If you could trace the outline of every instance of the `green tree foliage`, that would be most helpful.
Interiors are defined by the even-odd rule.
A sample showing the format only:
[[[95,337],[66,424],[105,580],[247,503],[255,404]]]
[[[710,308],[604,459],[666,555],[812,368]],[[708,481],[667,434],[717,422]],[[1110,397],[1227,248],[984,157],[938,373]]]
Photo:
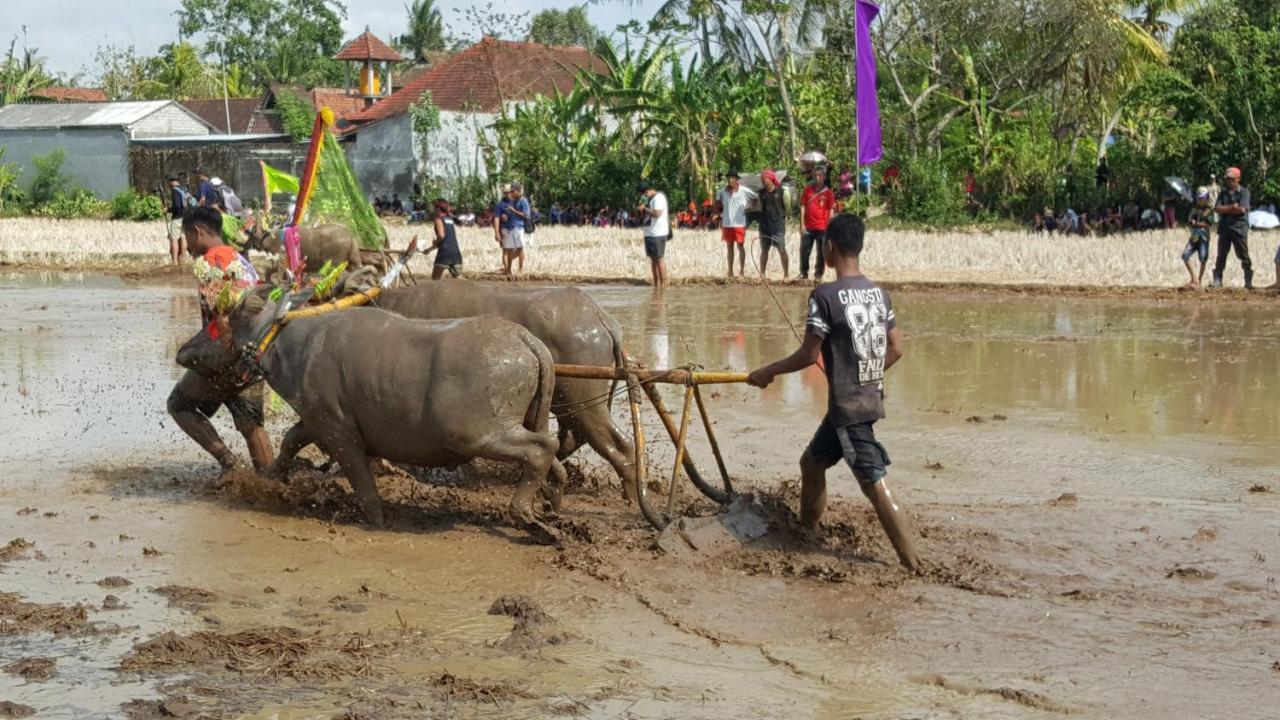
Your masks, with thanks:
[[[420,62],[426,57],[426,53],[446,50],[447,44],[442,17],[433,0],[413,0],[412,4],[405,7],[408,21],[408,28],[405,34],[398,36],[397,43],[399,49],[411,55],[415,62]]]
[[[3,160],[7,147],[0,145],[0,212],[3,212],[5,208],[5,202],[10,196],[11,192],[15,186],[21,170],[17,162],[13,162],[5,163]]]
[[[346,7],[336,0],[183,0],[178,11],[179,31],[185,36],[200,34],[206,39],[205,53],[222,57],[226,64],[243,68],[248,86],[261,90],[273,83],[289,84],[294,83],[318,84],[337,83],[342,76],[341,64],[330,59],[340,49],[343,38],[341,22],[346,16]]]
[[[532,16],[529,32],[529,41],[551,46],[571,46],[592,47],[601,33],[589,20],[584,6],[575,6],[564,10],[553,8],[543,10]]]
[[[43,60],[38,54],[38,49],[27,47],[25,41],[22,52],[17,52],[17,36],[10,41],[6,56],[0,67],[0,106],[35,100],[33,93],[37,90],[53,85],[56,80],[46,69]],[[23,31],[25,39],[25,25]]]
[[[294,142],[308,142],[314,128],[316,113],[313,105],[287,89],[280,89],[275,95],[276,110],[280,118],[285,132],[290,135]]]

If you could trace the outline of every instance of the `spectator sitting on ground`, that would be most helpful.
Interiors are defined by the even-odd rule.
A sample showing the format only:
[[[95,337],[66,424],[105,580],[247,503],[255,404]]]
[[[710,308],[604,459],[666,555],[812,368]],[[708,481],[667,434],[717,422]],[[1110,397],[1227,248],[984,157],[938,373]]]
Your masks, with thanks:
[[[1163,223],[1163,216],[1161,212],[1155,208],[1151,207],[1144,211],[1141,216],[1139,227],[1142,230],[1153,230],[1159,228]]]

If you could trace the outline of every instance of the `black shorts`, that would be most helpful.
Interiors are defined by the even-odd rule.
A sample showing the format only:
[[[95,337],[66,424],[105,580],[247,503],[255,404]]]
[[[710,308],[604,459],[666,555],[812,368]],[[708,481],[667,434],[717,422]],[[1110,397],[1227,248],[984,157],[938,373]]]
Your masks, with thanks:
[[[170,413],[182,411],[196,411],[207,417],[212,417],[220,407],[226,407],[232,417],[236,427],[241,430],[264,425],[264,383],[260,381],[245,387],[234,387],[218,383],[188,370],[175,386],[168,399],[167,406]]]
[[[885,449],[876,439],[874,433],[874,422],[858,423],[836,428],[825,416],[805,451],[812,459],[828,468],[844,459],[861,485],[873,485],[883,479],[891,462]]]
[[[459,278],[462,274],[462,266],[461,262],[455,263],[446,263],[436,262],[433,268],[440,268],[446,271],[454,278]]]
[[[665,247],[669,236],[654,237],[656,236],[644,236],[644,246],[646,256],[652,259],[662,259],[665,255]]]

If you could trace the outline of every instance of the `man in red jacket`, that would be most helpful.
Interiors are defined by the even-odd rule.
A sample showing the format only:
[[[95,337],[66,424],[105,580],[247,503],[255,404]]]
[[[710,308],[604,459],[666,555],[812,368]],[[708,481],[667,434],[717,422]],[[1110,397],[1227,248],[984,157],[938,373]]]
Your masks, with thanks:
[[[817,253],[815,272],[815,279],[820,283],[825,269],[822,247],[830,217],[836,205],[836,197],[827,184],[826,168],[819,166],[813,170],[812,180],[805,188],[801,196],[801,215],[803,231],[800,250],[800,273],[797,279],[806,281],[809,276],[809,261],[811,250],[816,249]]]

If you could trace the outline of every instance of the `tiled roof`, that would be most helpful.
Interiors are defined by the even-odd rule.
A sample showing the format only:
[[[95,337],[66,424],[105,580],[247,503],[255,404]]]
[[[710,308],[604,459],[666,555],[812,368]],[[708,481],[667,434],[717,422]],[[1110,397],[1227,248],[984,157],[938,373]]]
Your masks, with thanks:
[[[605,71],[604,63],[582,47],[547,46],[535,43],[513,42],[486,37],[472,47],[441,62],[397,89],[390,97],[361,112],[347,117],[352,123],[371,123],[404,113],[428,90],[432,92],[433,101],[440,109],[451,111],[495,112],[506,102],[528,100],[539,95],[550,96],[556,91],[567,93],[573,89],[579,71],[585,69]]]
[[[282,132],[282,125],[277,115],[265,111],[263,98],[235,98],[225,101],[220,99],[187,100],[181,103],[215,128],[219,133],[230,134],[265,134]],[[230,113],[231,127],[227,127],[227,119],[228,109]]]
[[[374,60],[385,61],[402,61],[405,57],[390,47],[366,28],[365,32],[342,47],[333,59],[337,60],[352,61]]]
[[[35,96],[62,103],[67,102],[76,102],[93,103],[110,101],[104,90],[97,88],[59,87],[47,87],[33,90],[31,94]]]

